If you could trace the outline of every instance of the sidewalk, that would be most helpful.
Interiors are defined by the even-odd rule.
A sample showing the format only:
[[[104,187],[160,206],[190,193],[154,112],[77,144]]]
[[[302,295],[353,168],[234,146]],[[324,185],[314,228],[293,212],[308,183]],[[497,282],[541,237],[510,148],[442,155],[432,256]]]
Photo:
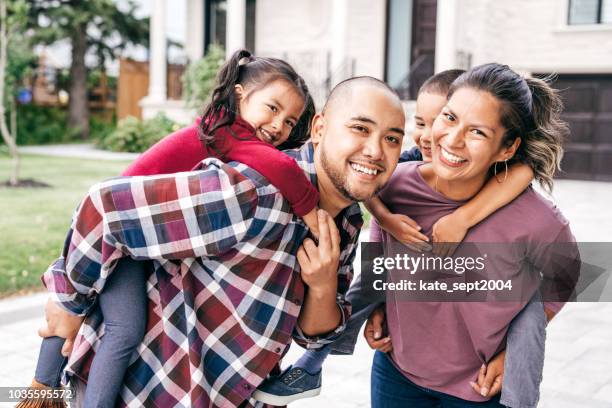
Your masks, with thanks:
[[[95,148],[93,144],[59,144],[56,145],[22,146],[18,147],[20,153],[42,155],[58,157],[62,157],[81,158],[101,160],[133,160],[140,155],[137,153],[112,152]]]
[[[567,305],[549,326],[541,403],[540,408],[612,408],[612,312],[612,303],[573,303]],[[42,293],[29,296],[0,300],[0,386],[24,386],[29,384],[33,374],[40,341],[35,331],[45,322],[42,313],[47,296]],[[559,180],[556,185],[555,200],[571,223],[576,238],[583,242],[603,241],[612,242],[612,219],[608,207],[612,199],[612,183],[603,183]],[[360,341],[354,356],[330,356],[324,367],[323,390],[319,397],[296,402],[290,406],[300,408],[321,407],[348,408],[369,407],[369,375],[372,353],[364,341]],[[295,361],[303,350],[293,344],[288,356],[284,360],[287,364]],[[0,407],[8,407],[13,405],[0,403]]]

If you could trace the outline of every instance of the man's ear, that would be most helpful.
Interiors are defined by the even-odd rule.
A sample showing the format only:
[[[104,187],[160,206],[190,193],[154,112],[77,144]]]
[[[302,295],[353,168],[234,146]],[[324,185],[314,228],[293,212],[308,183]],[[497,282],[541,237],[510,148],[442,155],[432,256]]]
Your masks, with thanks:
[[[325,123],[325,119],[322,113],[316,113],[312,120],[311,127],[311,140],[314,145],[319,144],[323,136],[326,124]]]
[[[512,144],[508,147],[503,148],[498,156],[498,160],[495,161],[503,161],[510,160],[515,154],[519,147],[521,143],[521,138],[517,137]]]

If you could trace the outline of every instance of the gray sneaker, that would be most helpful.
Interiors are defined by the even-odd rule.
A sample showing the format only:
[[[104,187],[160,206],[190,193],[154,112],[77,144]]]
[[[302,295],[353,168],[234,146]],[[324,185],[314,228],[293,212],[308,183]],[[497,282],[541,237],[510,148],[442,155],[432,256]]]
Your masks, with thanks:
[[[320,369],[318,373],[312,375],[300,367],[289,367],[278,376],[270,377],[261,384],[252,395],[253,398],[264,403],[279,406],[283,406],[299,399],[313,397],[320,394],[322,377]]]

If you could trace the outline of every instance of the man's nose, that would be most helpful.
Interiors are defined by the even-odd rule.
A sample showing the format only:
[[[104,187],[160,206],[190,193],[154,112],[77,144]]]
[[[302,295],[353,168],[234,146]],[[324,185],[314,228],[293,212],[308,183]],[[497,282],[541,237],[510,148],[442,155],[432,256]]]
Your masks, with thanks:
[[[363,150],[364,154],[374,160],[378,160],[382,158],[383,152],[382,154],[382,149],[380,137],[375,134],[371,134],[367,139],[364,146]]]

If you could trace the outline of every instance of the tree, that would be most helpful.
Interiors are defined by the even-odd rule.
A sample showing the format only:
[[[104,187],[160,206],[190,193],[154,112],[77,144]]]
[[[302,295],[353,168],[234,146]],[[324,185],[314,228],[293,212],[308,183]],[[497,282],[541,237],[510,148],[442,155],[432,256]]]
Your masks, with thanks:
[[[23,34],[26,25],[27,15],[27,3],[23,0],[0,0],[0,132],[14,162],[13,168],[9,180],[9,186],[19,186],[20,159],[17,147],[16,120],[16,110],[15,95],[22,78],[27,74],[29,66],[33,60],[33,56],[28,47],[27,40]],[[11,121],[10,131],[7,123],[7,114],[9,114]],[[10,56],[6,53],[10,48]]]
[[[68,126],[86,140],[89,134],[89,113],[87,93],[87,76],[86,55],[91,54],[97,57],[99,66],[104,67],[105,62],[114,58],[129,45],[148,45],[148,18],[139,19],[133,15],[138,5],[132,0],[127,0],[127,10],[121,10],[113,0],[30,0],[30,11],[29,15],[30,25],[35,31],[35,42],[49,45],[66,39],[71,45],[71,57],[69,91]]]

